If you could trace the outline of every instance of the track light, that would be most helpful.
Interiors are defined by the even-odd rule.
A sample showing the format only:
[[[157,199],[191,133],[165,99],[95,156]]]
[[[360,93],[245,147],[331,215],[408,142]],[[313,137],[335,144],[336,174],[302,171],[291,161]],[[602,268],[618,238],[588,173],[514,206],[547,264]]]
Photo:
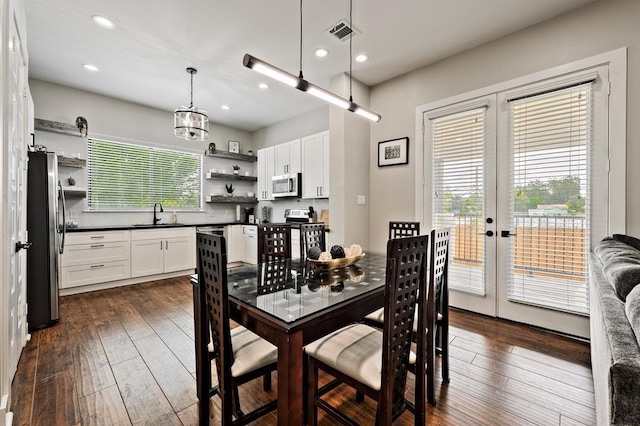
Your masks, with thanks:
[[[303,78],[302,67],[302,0],[300,0],[300,71],[298,77],[257,58],[249,54],[245,54],[243,60],[243,65],[248,68],[288,85],[344,109],[355,113],[374,122],[378,122],[382,119],[380,115],[354,103],[351,94],[351,81],[352,83],[351,68],[352,64],[351,57],[351,38],[352,34],[350,34],[350,51],[349,70],[350,96],[348,100],[310,83]],[[352,1],[350,1],[350,26],[351,24]]]
[[[319,87],[311,83],[300,77],[295,76],[285,71],[249,54],[245,54],[243,60],[243,65],[248,68],[281,82],[287,85],[298,89],[311,95],[344,109],[355,113],[374,122],[378,122],[382,119],[380,115],[326,90]]]

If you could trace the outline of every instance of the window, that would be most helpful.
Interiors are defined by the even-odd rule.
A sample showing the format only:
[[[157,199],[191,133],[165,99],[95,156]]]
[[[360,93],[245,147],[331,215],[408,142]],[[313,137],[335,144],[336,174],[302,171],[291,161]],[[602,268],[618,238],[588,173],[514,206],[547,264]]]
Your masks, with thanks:
[[[201,210],[202,206],[201,188],[202,184],[202,155],[169,150],[152,147],[94,139],[88,139],[88,207],[89,211],[112,210],[138,210],[147,209],[156,202],[162,203],[165,208],[184,210]]]

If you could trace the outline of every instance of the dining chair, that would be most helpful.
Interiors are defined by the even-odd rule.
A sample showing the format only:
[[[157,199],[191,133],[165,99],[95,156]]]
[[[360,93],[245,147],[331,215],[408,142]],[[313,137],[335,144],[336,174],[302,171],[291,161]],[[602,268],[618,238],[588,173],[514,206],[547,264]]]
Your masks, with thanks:
[[[282,223],[278,224],[266,224],[258,225],[258,264],[276,259],[291,259],[292,255],[291,244],[291,225],[287,223]]]
[[[305,351],[308,370],[307,412],[309,425],[316,425],[318,407],[342,423],[348,425],[358,424],[321,398],[328,391],[344,383],[377,401],[376,425],[389,425],[408,408],[414,412],[416,425],[424,423],[424,403],[413,407],[404,398],[408,366],[412,358],[415,364],[415,355],[411,350],[411,346],[418,295],[426,290],[428,235],[388,240],[387,247],[386,283],[384,302],[385,320],[382,330],[360,323],[347,326],[307,345]],[[318,373],[320,369],[334,377],[333,381],[318,389]]]
[[[231,329],[229,319],[226,242],[224,237],[206,233],[197,233],[198,263],[198,278],[200,285],[204,285],[205,299],[211,334],[211,341],[208,346],[209,350],[209,358],[215,362],[218,384],[209,390],[209,398],[217,394],[221,400],[222,425],[245,425],[277,408],[277,400],[272,401],[246,414],[241,411],[238,386],[262,376],[270,378],[271,372],[277,370],[278,348],[242,326]],[[270,386],[270,379],[264,385],[267,391]],[[208,399],[200,403],[209,403]]]
[[[441,373],[443,381],[448,383],[450,381],[449,368],[449,311],[448,274],[449,228],[432,230],[430,234],[429,276],[426,297],[419,299],[418,308],[415,313],[416,317],[414,324],[414,340],[417,341],[423,336],[426,340],[427,353],[425,354],[427,387],[426,392],[427,399],[431,405],[436,405],[435,392],[435,354],[441,355]],[[384,322],[384,310],[380,309],[366,316],[364,320],[366,324],[379,327]],[[410,370],[415,373],[415,365],[410,365]],[[421,329],[426,331],[421,334],[417,331]]]
[[[300,255],[303,259],[307,257],[308,250],[313,247],[318,247],[322,252],[326,251],[326,244],[325,227],[324,223],[309,223],[309,224],[300,224]]]
[[[389,239],[420,235],[420,222],[411,222],[393,221],[389,221]]]

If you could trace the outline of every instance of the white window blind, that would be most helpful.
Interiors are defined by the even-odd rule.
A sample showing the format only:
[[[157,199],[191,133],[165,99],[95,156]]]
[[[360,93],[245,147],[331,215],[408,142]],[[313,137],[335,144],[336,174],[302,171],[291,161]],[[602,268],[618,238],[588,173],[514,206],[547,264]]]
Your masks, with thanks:
[[[484,189],[485,179],[484,165],[486,132],[485,123],[485,107],[432,119],[432,191],[433,195],[432,212],[432,227],[437,228],[448,227],[450,231],[450,244],[449,287],[453,289],[474,294],[485,295],[484,215],[485,195]]]
[[[89,139],[88,144],[88,210],[126,210],[147,209],[156,202],[162,203],[164,208],[183,210],[201,210],[202,155],[162,149],[146,146],[94,139]]]
[[[587,83],[509,102],[509,135],[513,157],[511,209],[511,227],[516,235],[511,245],[508,300],[565,311],[588,314],[587,264],[589,245],[589,171],[592,128],[592,83]]]

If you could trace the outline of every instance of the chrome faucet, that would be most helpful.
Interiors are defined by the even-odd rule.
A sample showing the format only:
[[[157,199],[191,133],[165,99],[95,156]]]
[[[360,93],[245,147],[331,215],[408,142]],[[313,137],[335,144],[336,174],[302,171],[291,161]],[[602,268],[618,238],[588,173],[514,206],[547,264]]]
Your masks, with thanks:
[[[160,208],[160,212],[162,212],[164,211],[161,203],[156,203],[154,204],[153,217],[153,223],[154,227],[158,222],[162,220],[162,218],[157,218],[156,208],[159,204]]]

